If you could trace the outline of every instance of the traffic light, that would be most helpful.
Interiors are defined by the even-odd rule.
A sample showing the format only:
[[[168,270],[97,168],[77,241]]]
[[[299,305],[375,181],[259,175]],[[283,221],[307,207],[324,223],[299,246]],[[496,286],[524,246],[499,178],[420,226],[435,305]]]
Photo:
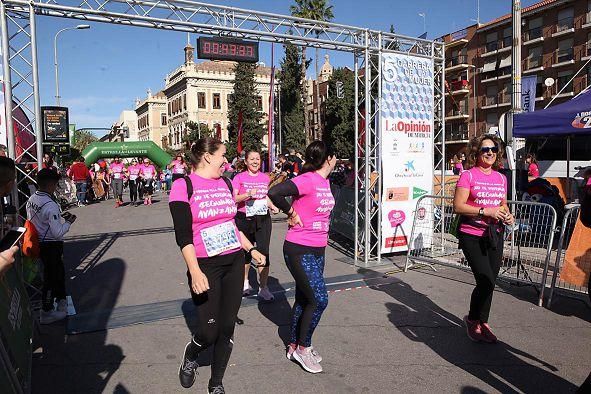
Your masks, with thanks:
[[[343,82],[339,81],[337,81],[336,84],[336,94],[337,98],[342,99],[344,96],[344,86]]]

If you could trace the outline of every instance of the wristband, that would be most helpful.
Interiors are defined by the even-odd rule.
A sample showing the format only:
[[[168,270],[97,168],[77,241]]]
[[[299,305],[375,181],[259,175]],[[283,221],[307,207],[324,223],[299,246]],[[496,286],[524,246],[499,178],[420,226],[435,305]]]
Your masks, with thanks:
[[[252,254],[250,253],[254,250],[258,250],[257,251],[259,250],[255,247],[257,246],[254,246],[250,248],[247,253]]]
[[[479,210],[478,215],[481,219],[484,215],[484,208],[482,207]]]

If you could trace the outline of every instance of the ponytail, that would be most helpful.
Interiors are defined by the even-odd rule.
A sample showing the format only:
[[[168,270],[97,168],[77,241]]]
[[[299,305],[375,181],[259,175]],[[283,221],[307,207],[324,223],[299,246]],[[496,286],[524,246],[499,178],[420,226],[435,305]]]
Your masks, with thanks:
[[[300,175],[309,172],[316,171],[322,168],[327,159],[334,156],[334,153],[332,149],[326,146],[324,142],[317,140],[311,143],[306,149],[305,154],[305,162],[301,170]]]

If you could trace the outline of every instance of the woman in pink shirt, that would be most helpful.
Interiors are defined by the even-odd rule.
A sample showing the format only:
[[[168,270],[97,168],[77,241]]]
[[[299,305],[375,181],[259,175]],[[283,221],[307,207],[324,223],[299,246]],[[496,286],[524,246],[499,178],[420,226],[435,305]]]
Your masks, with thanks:
[[[309,373],[322,373],[321,358],[311,345],[312,336],[328,303],[328,296],[324,279],[325,249],[328,237],[330,214],[335,204],[328,177],[336,165],[336,156],[322,141],[314,141],[307,148],[305,154],[305,163],[298,176],[274,186],[269,191],[269,197],[276,206],[288,215],[288,230],[283,248],[286,264],[296,283],[296,296],[292,311],[291,326],[291,338],[287,350],[287,358],[296,361]],[[285,199],[289,196],[293,197],[292,205]]]
[[[135,158],[131,160],[131,165],[126,169],[129,180],[130,204],[130,206],[137,206],[138,195],[139,191],[139,180],[140,166]]]
[[[172,182],[173,182],[177,179],[182,178],[184,177],[187,171],[187,166],[181,154],[180,154],[176,156],[176,159],[171,162],[168,166],[168,167],[172,172]]]
[[[114,193],[115,201],[115,207],[117,208],[123,204],[123,187],[125,170],[125,166],[121,160],[119,156],[115,156],[113,161],[109,167],[109,173],[111,176]]]
[[[150,162],[148,158],[143,158],[143,164],[140,165],[140,170],[139,175],[141,178],[143,194],[144,201],[144,205],[152,205],[152,196],[154,188],[154,184],[156,175],[156,170],[154,166]]]
[[[261,267],[265,264],[265,258],[237,228],[234,219],[237,209],[233,194],[231,181],[221,176],[226,162],[226,148],[221,141],[213,138],[203,138],[193,144],[189,155],[192,167],[192,174],[182,179],[177,179],[172,185],[169,202],[175,231],[176,240],[186,264],[189,287],[198,317],[198,326],[190,342],[186,345],[179,372],[179,377],[182,387],[189,388],[195,382],[198,353],[213,345],[213,359],[211,365],[211,376],[208,386],[208,393],[225,393],[222,381],[232,351],[234,327],[241,302],[244,265],[244,248]]]
[[[475,341],[493,343],[498,340],[489,326],[488,321],[496,279],[501,265],[503,254],[503,237],[504,225],[513,225],[514,219],[507,206],[507,178],[497,171],[503,158],[502,145],[496,136],[482,135],[472,139],[468,145],[467,170],[462,173],[457,183],[454,200],[454,212],[461,216],[458,234],[460,247],[474,274],[476,285],[472,293],[469,314],[464,317],[469,338]]]
[[[251,242],[256,244],[258,250],[266,256],[266,266],[258,268],[259,274],[259,285],[258,297],[265,301],[272,301],[274,297],[267,287],[267,282],[269,271],[269,249],[272,227],[271,217],[268,210],[278,213],[278,209],[271,203],[267,196],[270,179],[268,175],[261,172],[261,157],[259,151],[251,150],[246,152],[245,161],[247,170],[236,175],[232,181],[235,199],[238,205],[238,211],[236,217],[236,223],[238,228]],[[251,259],[248,255],[245,261],[245,272],[243,292],[247,296],[252,290],[248,278],[249,269],[251,265]]]

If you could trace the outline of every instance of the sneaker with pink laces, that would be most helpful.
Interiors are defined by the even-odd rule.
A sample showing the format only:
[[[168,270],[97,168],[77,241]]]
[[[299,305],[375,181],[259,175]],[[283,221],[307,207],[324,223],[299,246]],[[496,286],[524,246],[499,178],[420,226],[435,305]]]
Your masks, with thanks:
[[[465,315],[464,320],[466,327],[468,337],[473,341],[478,342],[483,341],[488,342],[487,338],[483,335],[481,328],[479,320],[471,320]]]
[[[482,333],[488,340],[487,342],[494,343],[496,343],[498,340],[494,333],[492,331],[490,327],[487,323],[480,322],[481,331]]]

